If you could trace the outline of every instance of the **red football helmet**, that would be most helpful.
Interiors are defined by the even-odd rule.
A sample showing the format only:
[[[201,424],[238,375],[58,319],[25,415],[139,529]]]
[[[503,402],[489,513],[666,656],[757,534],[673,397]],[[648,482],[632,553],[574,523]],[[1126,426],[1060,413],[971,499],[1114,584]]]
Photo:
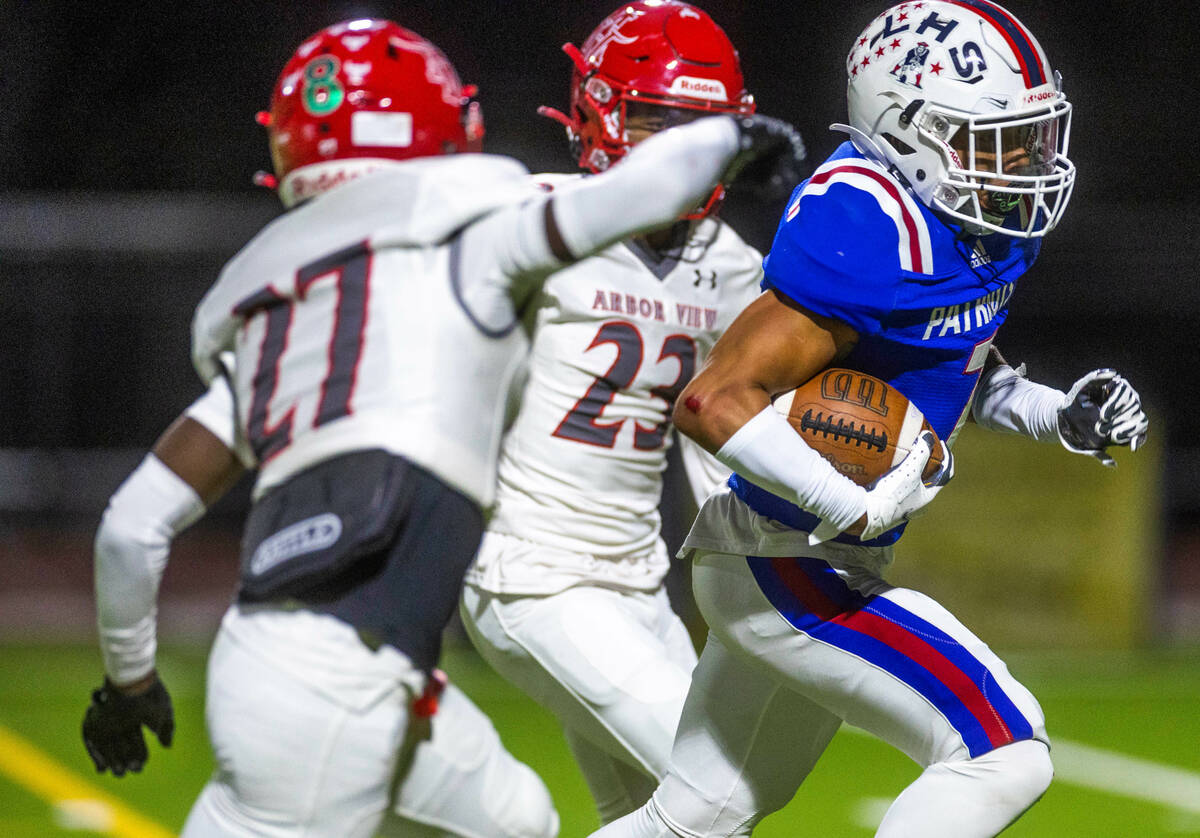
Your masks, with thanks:
[[[434,44],[388,20],[361,19],[341,22],[320,31],[301,44],[282,71],[273,91],[270,111],[259,114],[259,121],[268,127],[272,159],[282,201],[288,206],[378,167],[384,161],[480,150],[484,128],[473,85],[464,87],[451,63]]]
[[[603,171],[627,152],[631,145],[626,128],[626,118],[632,114],[652,115],[655,127],[666,128],[711,113],[754,113],[753,97],[746,92],[738,54],[723,30],[703,11],[678,0],[640,0],[626,4],[608,16],[585,41],[582,50],[569,43],[562,47],[573,62],[569,116],[549,107],[539,108],[539,112],[564,124],[580,166],[593,172]]]

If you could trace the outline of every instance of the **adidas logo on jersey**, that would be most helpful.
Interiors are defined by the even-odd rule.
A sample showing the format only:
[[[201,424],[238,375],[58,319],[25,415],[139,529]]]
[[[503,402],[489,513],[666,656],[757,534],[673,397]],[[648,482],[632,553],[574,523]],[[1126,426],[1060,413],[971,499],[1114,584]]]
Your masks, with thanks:
[[[978,240],[975,244],[970,261],[970,268],[977,268],[992,262],[992,258],[984,246],[982,240]]]

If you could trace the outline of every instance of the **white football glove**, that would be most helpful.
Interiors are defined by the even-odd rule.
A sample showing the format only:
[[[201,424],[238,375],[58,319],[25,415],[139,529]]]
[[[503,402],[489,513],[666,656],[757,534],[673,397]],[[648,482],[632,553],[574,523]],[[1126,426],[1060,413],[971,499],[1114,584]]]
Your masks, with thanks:
[[[1057,431],[1062,445],[1071,452],[1092,456],[1107,467],[1115,467],[1116,463],[1105,449],[1111,445],[1127,446],[1134,451],[1144,444],[1148,431],[1148,420],[1142,408],[1138,392],[1113,369],[1099,369],[1091,372],[1079,379],[1067,394],[1064,405],[1058,412]]]
[[[927,482],[921,476],[931,455],[935,435],[927,431],[922,434],[904,459],[875,482],[866,492],[866,525],[859,537],[863,542],[872,539],[920,514],[954,475],[954,458],[944,441],[937,441],[942,451],[943,465]],[[809,536],[809,543],[815,545],[839,534],[840,530],[830,523],[822,521]]]

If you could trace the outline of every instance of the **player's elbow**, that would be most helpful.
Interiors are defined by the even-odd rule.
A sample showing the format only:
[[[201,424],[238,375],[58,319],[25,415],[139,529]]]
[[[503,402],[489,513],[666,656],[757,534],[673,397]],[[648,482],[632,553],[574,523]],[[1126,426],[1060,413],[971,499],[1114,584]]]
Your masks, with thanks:
[[[699,378],[692,381],[684,390],[674,405],[672,417],[675,425],[680,432],[694,440],[708,451],[716,453],[735,429],[729,418],[735,412],[736,398],[726,389],[709,387]]]

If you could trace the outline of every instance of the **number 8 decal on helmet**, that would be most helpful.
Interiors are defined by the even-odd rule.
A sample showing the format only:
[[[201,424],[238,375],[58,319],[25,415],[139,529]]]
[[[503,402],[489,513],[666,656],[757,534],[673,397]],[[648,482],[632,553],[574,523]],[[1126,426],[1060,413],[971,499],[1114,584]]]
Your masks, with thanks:
[[[453,66],[436,45],[387,20],[362,19],[342,22],[322,30],[299,46],[281,73],[273,92],[270,110],[259,114],[259,122],[268,127],[273,166],[281,200],[289,206],[396,160],[480,150],[484,129],[478,105],[473,100],[475,86],[462,84]]]
[[[1041,46],[1025,26],[1000,6],[987,0],[933,0],[896,5],[876,18],[856,40],[847,58],[849,122],[848,130],[859,150],[883,163],[924,203],[975,234],[994,232],[1025,238],[1046,235],[1060,220],[1068,203],[1077,171],[1067,156],[1071,107]]]

